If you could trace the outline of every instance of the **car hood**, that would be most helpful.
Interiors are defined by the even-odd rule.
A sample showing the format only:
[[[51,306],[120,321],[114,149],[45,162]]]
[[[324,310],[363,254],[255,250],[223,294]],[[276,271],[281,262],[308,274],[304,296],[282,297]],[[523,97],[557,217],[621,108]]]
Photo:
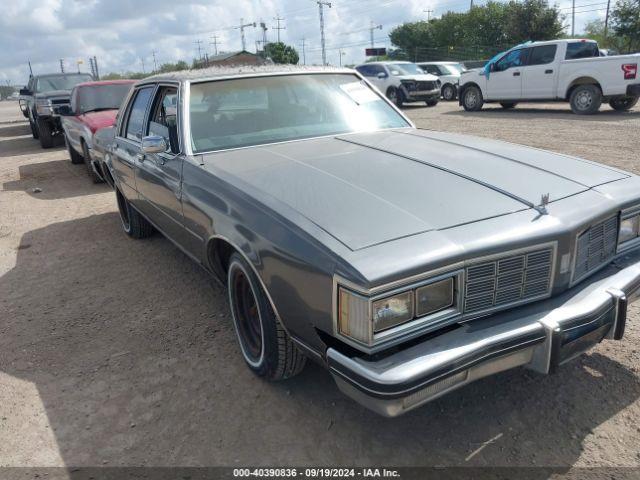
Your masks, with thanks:
[[[104,110],[86,113],[78,116],[79,119],[90,128],[93,134],[99,129],[105,127],[112,126],[115,122],[118,109],[112,109],[110,110]]]
[[[438,80],[438,77],[434,75],[430,74],[424,74],[420,75],[403,75],[395,77],[401,80],[423,81],[434,81]]]
[[[249,194],[269,196],[284,214],[292,208],[353,251],[393,240],[429,231],[447,229],[531,208],[540,204],[542,195],[548,194],[551,202],[577,194],[598,185],[628,177],[624,173],[585,160],[481,138],[411,129],[346,135],[277,144],[262,147],[219,152],[203,156],[204,167],[224,177]]]
[[[45,98],[70,97],[70,90],[59,90],[55,91],[50,91],[39,93],[38,93],[34,96],[37,98]]]

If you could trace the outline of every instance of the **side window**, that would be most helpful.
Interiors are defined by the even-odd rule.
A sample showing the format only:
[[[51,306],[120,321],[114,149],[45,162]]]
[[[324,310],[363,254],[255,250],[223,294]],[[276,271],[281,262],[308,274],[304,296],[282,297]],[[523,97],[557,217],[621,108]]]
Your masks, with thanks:
[[[531,52],[529,61],[528,65],[542,65],[550,63],[554,61],[557,49],[557,45],[546,45],[542,46],[534,47]]]
[[[518,49],[508,53],[499,60],[495,65],[494,70],[497,71],[504,71],[510,68],[515,67],[522,66],[526,57],[526,49]]]
[[[596,42],[574,42],[567,44],[567,50],[565,58],[568,60],[575,59],[597,57],[601,54],[600,53]]]
[[[144,124],[145,115],[151,96],[154,87],[147,87],[139,90],[136,94],[128,114],[125,130],[125,138],[138,142],[141,141]]]
[[[369,76],[373,76],[371,66],[367,65],[363,65],[358,67],[357,68],[358,72],[362,75],[366,77]]]
[[[176,154],[179,153],[177,120],[178,98],[178,92],[176,87],[161,87],[158,92],[155,98],[152,111],[146,131],[148,135],[153,135],[160,136],[164,138],[168,146],[167,152]]]
[[[433,65],[426,65],[421,68],[427,72],[427,73],[439,76],[441,75],[441,73],[437,66]]]

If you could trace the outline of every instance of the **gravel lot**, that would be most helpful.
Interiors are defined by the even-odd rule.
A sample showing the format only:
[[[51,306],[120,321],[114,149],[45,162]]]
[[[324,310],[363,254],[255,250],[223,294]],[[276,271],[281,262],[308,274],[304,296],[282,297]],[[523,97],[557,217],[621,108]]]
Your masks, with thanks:
[[[245,369],[234,337],[224,291],[159,234],[146,241],[132,241],[121,232],[113,193],[104,185],[92,185],[83,166],[72,165],[63,146],[45,151],[33,140],[15,102],[1,102],[0,117],[0,466],[19,466],[322,465],[592,466],[640,466],[640,317],[638,305],[632,306],[625,342],[606,342],[550,377],[523,370],[511,371],[473,384],[398,419],[381,419],[340,394],[327,372],[312,364],[298,377],[286,383],[266,384]],[[565,104],[519,106],[511,112],[490,107],[479,113],[464,113],[454,102],[433,108],[409,107],[405,110],[420,127],[478,134],[580,156],[640,173],[640,108],[623,115],[604,107],[599,115],[584,118],[572,115]]]

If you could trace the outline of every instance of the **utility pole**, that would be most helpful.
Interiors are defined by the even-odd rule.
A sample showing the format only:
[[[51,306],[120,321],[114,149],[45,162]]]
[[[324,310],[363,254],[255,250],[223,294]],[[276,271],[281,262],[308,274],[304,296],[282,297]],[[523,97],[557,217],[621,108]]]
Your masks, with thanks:
[[[302,39],[302,45],[303,61],[303,65],[306,65],[306,50],[305,48],[306,44],[306,40],[304,36]]]
[[[342,67],[342,61],[343,55],[346,55],[346,52],[343,51],[341,47],[339,50],[339,66]]]
[[[473,9],[474,6],[473,1],[474,0],[470,0],[470,10]]]
[[[144,74],[146,73],[145,69],[144,58],[142,57],[140,58],[142,67],[142,73]]]
[[[31,64],[30,60],[28,60],[28,64],[30,73],[30,77],[33,77],[33,73]]]
[[[371,25],[369,29],[370,31],[370,44],[371,48],[374,48],[374,30],[378,29],[381,30],[382,30],[382,25],[374,25],[376,24],[372,21],[371,20]]]
[[[158,70],[156,56],[156,51],[154,50],[152,50],[152,54],[154,67],[154,72],[157,72]]]
[[[260,22],[259,25],[262,30],[262,41],[257,41],[256,44],[257,45],[262,42],[262,46],[263,52],[265,48],[267,43],[267,35],[266,33],[268,29],[265,22]]]
[[[193,43],[197,45],[198,55],[199,60],[202,62],[202,53],[201,44],[203,43],[202,40],[198,39],[197,41],[193,41],[195,42]]]
[[[64,65],[64,60],[62,59],[59,60],[60,64],[60,69],[61,73],[65,74]],[[30,69],[31,71],[31,67],[30,65]]]
[[[325,5],[331,8],[331,3],[327,1],[323,0],[315,0],[319,7],[320,30],[321,34],[321,41],[322,59],[323,65],[327,65],[326,56],[325,38],[324,29],[324,15],[323,8]]]
[[[608,24],[610,8],[610,0],[607,0],[607,5],[605,18],[604,29],[604,37],[606,40],[608,33]]]
[[[93,58],[91,57],[89,57],[89,62],[91,74],[94,79],[95,79],[95,71],[93,62]]]
[[[573,37],[575,34],[575,0],[572,0],[572,27],[571,36]]]
[[[97,58],[95,55],[93,58],[93,62],[95,70],[95,76],[96,80],[99,80],[100,78],[98,66]]]
[[[240,25],[236,27],[233,28],[238,29],[239,29],[241,33],[242,49],[244,52],[246,49],[246,41],[245,37],[244,30],[247,27],[254,27],[254,29],[257,25],[256,22],[249,23],[245,24],[243,18],[241,18],[240,21]]]
[[[423,10],[424,13],[427,13],[427,22],[431,21],[430,20],[430,17],[432,13],[434,13],[435,12],[431,9],[426,9],[428,10]],[[471,0],[471,4],[473,1],[474,0]],[[472,9],[472,4],[471,7]]]
[[[285,18],[280,18],[278,13],[277,16],[273,18],[277,23],[277,27],[273,27],[277,32],[277,42],[279,43],[281,42],[280,31],[281,30],[286,30],[286,27],[282,27],[280,26],[280,22],[285,20]]]
[[[214,39],[212,40],[214,41],[209,43],[214,46],[214,52],[217,57],[218,53],[218,36],[214,35],[210,37],[210,38]]]

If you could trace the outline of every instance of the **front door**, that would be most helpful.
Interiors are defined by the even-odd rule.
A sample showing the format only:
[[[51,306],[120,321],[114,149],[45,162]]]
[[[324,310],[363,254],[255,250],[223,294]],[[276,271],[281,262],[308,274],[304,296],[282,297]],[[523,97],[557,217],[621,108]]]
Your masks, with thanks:
[[[525,49],[518,49],[508,53],[494,64],[487,81],[487,100],[520,100],[522,92],[522,72],[526,57]]]
[[[171,85],[160,85],[156,92],[144,130],[144,135],[164,137],[167,148],[165,152],[149,154],[141,154],[137,159],[135,165],[136,183],[139,196],[140,208],[163,232],[177,242],[183,244],[182,237],[184,233],[181,197],[182,158],[179,153],[177,116],[178,94],[177,86]]]
[[[146,114],[151,100],[154,86],[146,86],[134,92],[122,122],[117,132],[112,157],[112,166],[117,186],[128,200],[138,207],[138,198],[134,168],[138,157],[141,153],[141,142]]]

